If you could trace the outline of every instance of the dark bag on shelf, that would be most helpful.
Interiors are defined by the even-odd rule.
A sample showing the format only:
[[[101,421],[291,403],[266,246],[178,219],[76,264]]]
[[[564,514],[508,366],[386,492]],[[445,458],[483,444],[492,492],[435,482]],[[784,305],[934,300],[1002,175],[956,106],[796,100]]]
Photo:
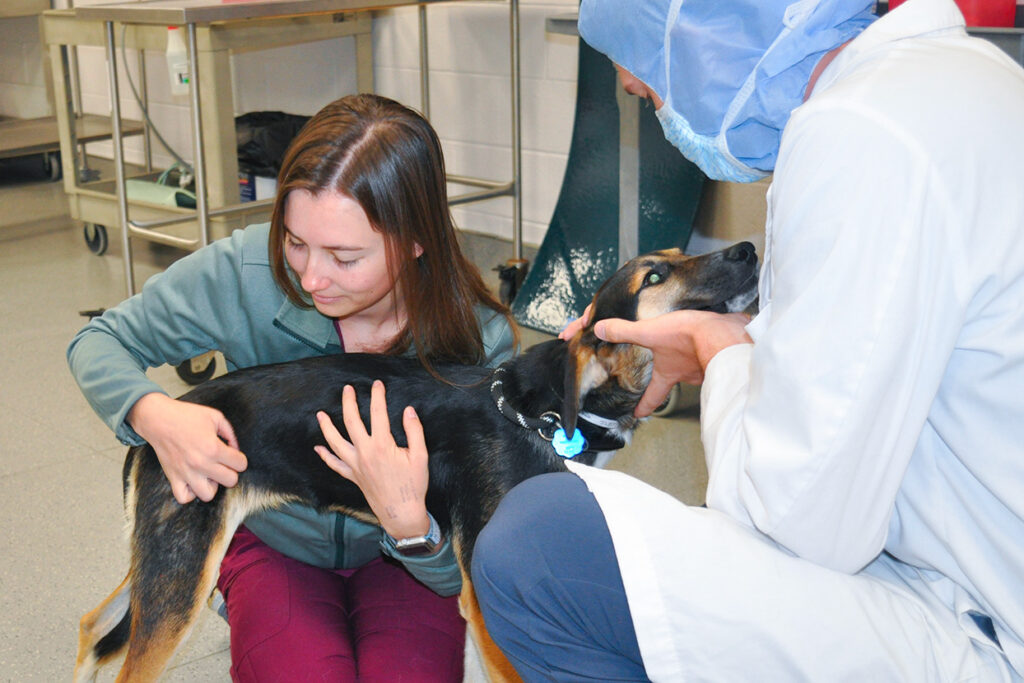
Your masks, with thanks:
[[[291,141],[310,117],[271,111],[260,111],[246,114],[235,118],[238,162],[240,173],[276,178],[285,152]]]

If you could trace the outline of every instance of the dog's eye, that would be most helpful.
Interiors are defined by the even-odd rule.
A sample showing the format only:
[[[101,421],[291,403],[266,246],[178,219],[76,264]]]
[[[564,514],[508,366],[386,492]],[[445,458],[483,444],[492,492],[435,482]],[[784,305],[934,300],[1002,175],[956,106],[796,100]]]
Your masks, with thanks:
[[[652,285],[656,285],[663,281],[663,276],[659,273],[654,271],[650,271],[647,275],[644,280],[644,286]]]

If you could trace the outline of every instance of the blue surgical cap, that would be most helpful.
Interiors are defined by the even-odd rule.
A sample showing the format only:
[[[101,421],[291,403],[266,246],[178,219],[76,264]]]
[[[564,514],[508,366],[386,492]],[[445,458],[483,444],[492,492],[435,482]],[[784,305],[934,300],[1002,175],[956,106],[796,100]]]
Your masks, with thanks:
[[[611,0],[582,0],[579,12],[579,31],[582,39],[649,86],[669,106],[685,119],[697,134],[714,138],[722,136],[729,152],[746,166],[768,172],[774,169],[782,131],[793,109],[800,105],[812,71],[824,53],[855,37],[874,20],[875,0]]]

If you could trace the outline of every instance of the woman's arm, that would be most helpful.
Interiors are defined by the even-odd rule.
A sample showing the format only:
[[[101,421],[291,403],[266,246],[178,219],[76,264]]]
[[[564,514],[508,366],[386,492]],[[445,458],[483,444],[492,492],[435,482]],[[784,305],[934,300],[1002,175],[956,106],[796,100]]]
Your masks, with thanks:
[[[212,498],[218,484],[232,486],[246,463],[229,424],[218,410],[170,399],[161,387],[147,378],[146,369],[167,363],[174,365],[203,352],[221,347],[227,338],[244,344],[237,331],[249,329],[241,302],[241,269],[242,232],[229,239],[220,241],[177,262],[148,281],[141,292],[91,321],[75,336],[68,349],[68,364],[85,397],[123,443],[137,445],[147,441],[154,447],[178,501],[184,503],[198,495],[203,501]]]
[[[409,445],[405,448],[397,446],[392,435],[387,410],[384,384],[377,379],[372,386],[370,409],[370,429],[368,433],[360,417],[354,388],[348,384],[344,387],[342,400],[343,420],[350,439],[343,438],[327,414],[321,411],[316,415],[330,448],[315,446],[316,452],[330,468],[359,487],[385,532],[397,539],[417,537],[428,533],[430,525],[425,499],[429,482],[428,457],[422,426],[412,406],[407,406],[403,413],[403,425]]]
[[[408,444],[407,448],[398,447],[392,436],[386,403],[386,392],[383,383],[376,381],[371,391],[370,428],[368,433],[360,417],[354,389],[347,385],[343,392],[343,420],[351,440],[343,438],[329,417],[321,411],[317,417],[330,449],[317,446],[316,452],[332,470],[359,486],[385,532],[396,539],[413,538],[427,534],[430,524],[425,498],[429,482],[428,455],[422,426],[413,408],[409,406],[403,411],[403,424]],[[456,562],[450,539],[444,537],[434,554],[408,557],[392,551],[387,553],[403,563],[415,577],[442,596],[457,594],[461,587],[461,574]]]
[[[481,332],[484,349],[484,359],[483,364],[495,368],[519,353],[515,340],[515,336],[509,320],[504,316],[489,308],[477,305],[477,316],[481,324]]]
[[[197,497],[206,502],[212,500],[219,484],[230,488],[237,483],[238,473],[246,469],[247,462],[238,445],[233,429],[221,412],[213,408],[173,399],[162,393],[154,392],[145,395],[132,406],[127,419],[135,431],[152,446],[167,477],[176,500],[183,505]]]

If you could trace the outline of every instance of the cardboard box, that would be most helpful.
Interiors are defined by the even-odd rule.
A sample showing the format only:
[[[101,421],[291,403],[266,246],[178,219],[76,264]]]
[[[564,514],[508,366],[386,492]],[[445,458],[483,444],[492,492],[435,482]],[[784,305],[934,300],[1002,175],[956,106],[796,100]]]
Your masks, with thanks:
[[[744,240],[752,242],[761,255],[764,250],[764,231],[767,213],[766,194],[771,181],[769,177],[753,183],[736,183],[708,180],[705,185],[694,221],[694,227],[686,252],[696,254],[710,252]]]
[[[276,192],[276,179],[262,176],[258,176],[251,174],[239,173],[239,183],[240,201],[245,202],[273,198]]]

